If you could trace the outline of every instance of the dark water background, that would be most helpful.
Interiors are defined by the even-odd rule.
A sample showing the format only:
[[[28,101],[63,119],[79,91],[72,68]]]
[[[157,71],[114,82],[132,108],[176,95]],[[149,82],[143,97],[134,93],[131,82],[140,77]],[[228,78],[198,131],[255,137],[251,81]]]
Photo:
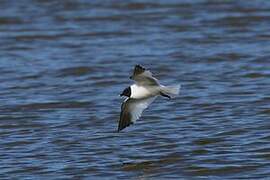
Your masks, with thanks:
[[[106,179],[207,178],[246,178],[253,179],[270,177],[270,14],[270,1],[266,0],[239,1],[203,0],[162,1],[154,0],[150,1],[138,0],[127,1],[61,0],[0,0],[0,7],[0,179],[55,179],[84,178],[89,179],[102,178]],[[126,87],[132,83],[128,78],[135,64],[141,64],[152,70],[163,84],[181,83],[183,87],[179,97],[169,101],[163,98],[158,98],[143,115],[142,120],[120,133],[115,133],[122,100],[118,95]]]

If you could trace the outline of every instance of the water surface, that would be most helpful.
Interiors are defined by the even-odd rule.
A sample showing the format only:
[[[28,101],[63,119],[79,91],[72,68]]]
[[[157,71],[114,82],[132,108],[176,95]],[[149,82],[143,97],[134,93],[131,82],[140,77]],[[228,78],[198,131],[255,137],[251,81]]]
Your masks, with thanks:
[[[92,1],[80,0],[76,1],[28,0],[2,0],[0,4],[0,120],[0,179],[74,179],[78,178],[93,179],[99,178],[110,179],[202,178],[233,178],[245,178],[254,179],[270,177],[270,121],[270,68],[270,2],[265,0],[243,1],[215,1],[209,0],[183,1],[146,1],[140,0],[124,1]],[[181,83],[183,88],[179,97],[169,101],[164,98],[159,98],[144,113],[142,118],[136,125],[128,127],[121,134],[116,132],[122,99],[118,96],[121,91],[132,83],[128,78],[135,64],[141,64],[150,69],[163,84]]]

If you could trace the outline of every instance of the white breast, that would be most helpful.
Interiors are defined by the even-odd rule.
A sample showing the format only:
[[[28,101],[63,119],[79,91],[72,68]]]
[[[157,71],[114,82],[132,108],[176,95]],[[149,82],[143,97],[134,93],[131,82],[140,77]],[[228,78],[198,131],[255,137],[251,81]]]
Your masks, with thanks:
[[[132,85],[131,86],[131,95],[130,97],[135,99],[139,99],[148,97],[152,96],[151,92],[146,88],[142,86],[139,86],[135,84],[134,84]]]

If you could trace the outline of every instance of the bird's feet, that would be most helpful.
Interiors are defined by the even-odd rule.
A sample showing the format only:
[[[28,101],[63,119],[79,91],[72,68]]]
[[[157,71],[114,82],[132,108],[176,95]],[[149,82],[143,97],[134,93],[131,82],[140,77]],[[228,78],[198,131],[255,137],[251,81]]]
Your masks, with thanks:
[[[170,99],[172,98],[168,95],[161,92],[160,91],[160,95],[164,97],[168,97],[166,98]]]

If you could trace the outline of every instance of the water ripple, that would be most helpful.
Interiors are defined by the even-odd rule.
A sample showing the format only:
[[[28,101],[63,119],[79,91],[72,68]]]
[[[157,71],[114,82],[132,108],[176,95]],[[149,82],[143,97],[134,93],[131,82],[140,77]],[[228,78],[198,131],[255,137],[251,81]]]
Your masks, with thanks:
[[[0,1],[0,58],[0,93],[1,97],[0,106],[0,179],[45,179],[53,177],[61,179],[220,179],[264,179],[269,177],[270,141],[269,70],[269,13],[270,5],[269,1],[213,1],[207,0],[185,1],[142,1],[137,0],[113,2],[107,1],[63,1],[25,0],[21,1]],[[133,82],[128,79],[135,64],[141,64],[149,68],[164,85],[182,83],[181,96],[171,100],[160,97],[146,110],[140,120],[120,133],[116,133],[122,99],[118,95]]]

